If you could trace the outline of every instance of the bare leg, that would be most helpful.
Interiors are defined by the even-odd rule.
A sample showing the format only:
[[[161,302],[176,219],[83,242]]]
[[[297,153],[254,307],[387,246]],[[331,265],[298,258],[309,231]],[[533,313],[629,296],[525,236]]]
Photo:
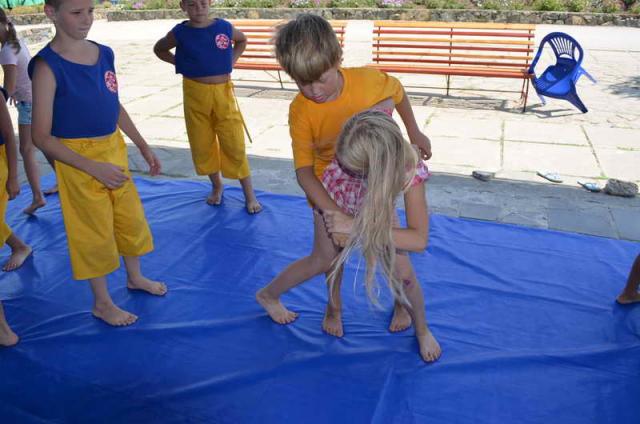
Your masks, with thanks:
[[[249,214],[256,214],[262,211],[262,206],[258,201],[253,190],[252,186],[251,177],[249,176],[239,180],[243,190],[245,198],[246,209]]]
[[[408,309],[415,326],[415,333],[420,349],[420,354],[424,361],[428,362],[432,362],[438,359],[441,354],[441,348],[429,329],[427,324],[425,311],[424,296],[420,285],[417,280],[412,265],[408,256],[404,255],[396,255],[396,268],[398,273],[398,277],[403,281],[405,293],[411,305]]]
[[[323,330],[327,333],[336,337],[342,337],[344,334],[341,316],[342,305],[341,300],[341,287],[343,271],[343,267],[342,266],[335,278],[333,286],[333,290],[331,290],[331,284],[329,284],[329,279],[331,272],[326,273],[328,294],[328,301],[322,325]]]
[[[46,204],[41,190],[38,165],[35,156],[36,151],[31,138],[31,125],[18,125],[20,146],[19,149],[23,159],[25,172],[30,186],[31,187],[33,199],[31,205],[24,209],[24,213],[28,214],[32,214],[38,209],[42,207]]]
[[[127,287],[132,290],[141,290],[157,296],[164,296],[168,291],[167,286],[163,283],[150,280],[143,276],[140,267],[140,258],[136,256],[123,256],[127,273]]]
[[[389,332],[400,332],[406,330],[411,326],[412,320],[411,316],[406,307],[396,300],[394,303],[394,308],[392,318],[389,327]]]
[[[93,315],[98,318],[113,326],[125,326],[133,324],[138,318],[137,316],[121,309],[113,303],[113,301],[107,289],[106,275],[102,277],[94,278],[89,280],[94,296],[94,300]]]
[[[635,260],[631,270],[628,277],[627,283],[622,293],[618,296],[617,301],[621,304],[628,304],[640,302],[640,293],[638,293],[638,288],[640,284],[640,255],[638,255]]]
[[[216,173],[208,175],[212,183],[212,193],[208,196],[206,201],[208,205],[218,206],[222,204],[223,186],[221,178],[220,172],[216,172]]]
[[[3,307],[0,301],[0,346],[10,347],[18,343],[19,337],[12,331],[7,322],[5,316]]]
[[[8,244],[12,251],[11,255],[8,261],[3,266],[3,271],[12,271],[22,266],[25,260],[30,256],[32,252],[32,248],[26,244],[13,233],[9,237],[6,242]]]
[[[274,321],[281,324],[289,324],[297,318],[298,314],[287,309],[282,304],[280,300],[281,295],[296,286],[317,275],[328,271],[336,255],[336,251],[330,238],[326,231],[322,217],[314,213],[314,242],[313,249],[310,255],[298,260],[291,264],[266,286],[257,292],[256,299]]]

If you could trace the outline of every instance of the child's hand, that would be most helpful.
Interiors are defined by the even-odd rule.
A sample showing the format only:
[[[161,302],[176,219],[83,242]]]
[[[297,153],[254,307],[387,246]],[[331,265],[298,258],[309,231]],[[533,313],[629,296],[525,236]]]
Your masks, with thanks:
[[[432,157],[431,144],[430,139],[424,134],[419,130],[414,133],[409,135],[410,142],[415,145],[419,148],[420,152],[421,159],[426,160],[430,159]]]
[[[160,161],[154,152],[149,148],[145,149],[140,151],[145,160],[148,164],[150,168],[149,169],[149,174],[152,176],[156,176],[160,174],[161,170],[161,165]]]
[[[350,234],[353,226],[353,217],[350,216],[340,211],[332,210],[328,211],[326,210],[322,213],[324,220],[326,229],[333,237],[334,233]]]
[[[9,200],[12,200],[16,198],[20,191],[20,187],[19,185],[16,177],[9,177],[6,184],[6,187],[9,198]]]
[[[121,187],[129,178],[124,172],[124,168],[110,163],[102,162],[94,162],[89,172],[90,176],[91,175],[107,187],[107,188],[112,190]]]

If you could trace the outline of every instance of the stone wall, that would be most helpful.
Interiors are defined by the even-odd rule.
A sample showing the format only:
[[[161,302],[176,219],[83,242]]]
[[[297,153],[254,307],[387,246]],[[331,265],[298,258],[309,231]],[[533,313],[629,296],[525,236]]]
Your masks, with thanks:
[[[12,21],[17,25],[31,25],[46,24],[50,24],[51,22],[44,13],[39,13],[35,14],[25,14],[11,15]],[[94,19],[107,19],[107,9],[95,9],[94,12]]]
[[[277,9],[221,8],[214,11],[215,15],[224,18],[251,19],[282,19],[291,18],[300,13],[305,12],[317,13],[329,19],[377,20],[375,19],[457,22],[494,22],[517,23],[581,25],[606,25],[640,27],[640,15],[591,13],[551,12],[523,11],[469,10],[427,9],[366,9],[362,8],[350,9]],[[107,20],[112,21],[119,21],[165,19],[185,19],[185,13],[178,9],[169,10],[150,10],[132,11],[114,10],[106,12]]]
[[[291,18],[300,13],[307,12],[320,14],[328,19],[377,20],[375,19],[457,22],[494,22],[517,23],[581,25],[608,25],[617,26],[640,27],[640,15],[591,13],[518,11],[427,9],[366,9],[362,8],[352,9],[279,9],[221,8],[214,11],[215,15],[225,18],[250,19],[284,19]],[[122,21],[168,19],[185,19],[185,13],[178,9],[154,10],[111,10],[103,9],[94,11],[95,19],[107,19],[111,21]],[[51,23],[44,14],[32,14],[30,15],[15,15],[11,17],[17,25],[29,25]]]
[[[49,40],[53,37],[53,28],[50,24],[49,26],[44,26],[32,28],[22,29],[18,28],[18,37],[24,40],[29,45],[43,43]]]

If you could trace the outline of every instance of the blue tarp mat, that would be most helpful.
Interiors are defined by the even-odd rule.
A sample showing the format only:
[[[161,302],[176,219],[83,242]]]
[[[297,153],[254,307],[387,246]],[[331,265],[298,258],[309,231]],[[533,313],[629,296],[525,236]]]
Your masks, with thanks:
[[[357,259],[347,269],[343,286],[345,338],[337,339],[322,333],[321,324],[326,298],[325,282],[319,277],[284,295],[284,303],[302,315],[290,326],[275,325],[254,301],[254,293],[292,261],[308,253],[312,239],[311,214],[303,198],[259,193],[265,211],[257,216],[246,215],[240,190],[232,188],[226,190],[224,206],[216,208],[203,203],[210,186],[205,182],[136,179],[155,238],[156,250],[143,259],[143,268],[149,276],[166,281],[171,291],[164,299],[127,291],[123,268],[109,277],[113,300],[141,317],[134,326],[114,329],[92,317],[89,283],[72,281],[61,215],[56,195],[33,219],[20,214],[31,197],[27,190],[9,206],[8,220],[17,234],[33,245],[36,251],[21,270],[0,276],[0,294],[10,323],[23,340],[14,348],[0,350],[0,423],[76,422],[81,423],[453,423],[636,424],[640,422],[640,307],[621,307],[614,303],[640,245],[628,242],[444,217],[433,215],[429,250],[411,257],[425,291],[428,319],[445,352],[438,362],[429,366],[420,360],[412,331],[396,334],[387,333],[391,301],[383,289],[382,310],[371,306],[356,278]],[[3,262],[9,254],[4,247],[0,257]]]

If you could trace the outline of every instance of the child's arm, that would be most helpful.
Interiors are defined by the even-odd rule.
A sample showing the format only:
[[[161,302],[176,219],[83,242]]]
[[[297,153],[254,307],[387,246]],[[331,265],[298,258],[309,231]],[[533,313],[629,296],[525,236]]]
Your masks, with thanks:
[[[168,34],[156,42],[153,49],[156,56],[160,59],[175,66],[175,56],[170,50],[176,47],[177,43],[174,35],[171,30]]]
[[[321,210],[339,210],[338,206],[331,198],[322,184],[318,179],[314,173],[313,166],[309,167],[303,167],[296,170],[297,181],[309,199],[315,207]]]
[[[402,101],[396,106],[396,108],[406,128],[411,143],[416,145],[420,150],[422,159],[427,160],[432,157],[431,143],[428,137],[422,133],[416,121],[408,96],[405,91]]]
[[[3,64],[2,67],[4,75],[4,84],[3,86],[8,93],[10,98],[10,101],[15,103],[14,96],[16,91],[17,81],[17,66],[13,64]]]
[[[423,183],[410,187],[404,196],[405,210],[407,221],[407,228],[393,228],[393,240],[394,244],[397,249],[419,252],[424,250],[427,246],[429,229],[427,202]],[[334,234],[350,234],[353,226],[353,218],[339,211],[324,211],[323,215],[327,230],[335,241]],[[343,242],[340,246],[345,247]],[[341,241],[346,242],[346,238]]]
[[[232,35],[234,44],[233,48],[233,52],[232,63],[234,65],[246,48],[247,43],[247,39],[244,33],[234,27],[233,28],[233,33]]]
[[[124,173],[122,168],[111,163],[97,162],[84,157],[70,150],[55,137],[51,135],[54,102],[56,87],[55,77],[46,62],[37,59],[32,80],[33,102],[32,135],[34,144],[49,157],[78,169],[94,177],[110,189],[114,189],[123,185],[128,178]]]
[[[118,121],[118,125],[123,131],[133,142],[137,146],[145,160],[149,164],[150,168],[149,173],[153,176],[158,175],[161,170],[161,164],[158,158],[148,145],[135,126],[125,108],[120,103],[120,112]]]
[[[7,160],[8,174],[8,179],[6,185],[7,192],[10,199],[13,199],[18,195],[20,190],[17,175],[17,152],[13,127],[9,113],[5,102],[0,100],[0,126],[3,138],[5,142],[5,148]],[[0,99],[4,101],[4,97],[0,95]]]

